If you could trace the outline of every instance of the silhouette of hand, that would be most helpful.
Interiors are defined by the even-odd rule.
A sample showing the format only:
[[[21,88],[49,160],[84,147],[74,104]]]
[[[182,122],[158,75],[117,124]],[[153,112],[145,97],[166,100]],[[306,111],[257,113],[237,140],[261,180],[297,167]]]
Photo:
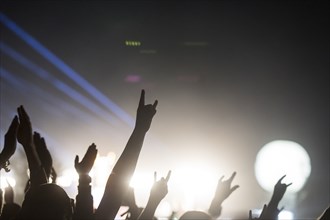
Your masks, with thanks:
[[[221,205],[223,201],[229,197],[232,192],[236,190],[240,186],[236,185],[232,187],[231,188],[231,184],[236,174],[236,172],[234,172],[230,178],[228,180],[222,181],[224,177],[224,176],[221,177],[218,182],[214,196],[209,208],[209,213],[213,218],[217,218],[220,216],[222,208]]]
[[[44,168],[46,173],[47,177],[49,177],[51,172],[53,161],[52,163],[52,158],[50,153],[48,149],[44,138],[40,136],[41,135],[37,132],[34,132],[33,139],[37,153]]]
[[[4,198],[6,204],[10,204],[14,203],[14,192],[12,187],[8,181],[7,179],[7,185],[9,186],[5,187],[5,191]]]
[[[76,170],[79,175],[86,174],[88,174],[92,168],[94,164],[97,155],[97,151],[96,146],[94,143],[91,145],[90,145],[81,162],[79,162],[79,157],[80,156],[76,155],[74,163],[76,164],[74,165]]]
[[[1,153],[0,154],[0,171],[2,167],[3,168],[8,172],[10,169],[8,168],[9,162],[10,157],[13,155],[16,149],[16,143],[17,145],[16,139],[18,127],[19,125],[18,118],[19,117],[15,116],[12,121],[5,135],[4,140],[4,146]]]
[[[168,192],[168,188],[167,184],[171,175],[171,171],[169,171],[165,179],[163,176],[158,182],[157,179],[157,174],[155,171],[154,176],[154,183],[151,190],[150,195],[150,200],[155,202],[159,202],[166,196]]]
[[[29,116],[28,115],[23,107],[24,106],[21,106],[17,108],[17,110],[19,118],[19,124],[17,134],[17,139],[20,144],[25,148],[27,147],[31,147],[33,142],[32,137],[32,127]]]
[[[287,176],[285,175],[281,177],[275,185],[274,187],[273,198],[274,199],[277,201],[280,201],[283,197],[286,191],[287,187],[291,185],[293,183],[285,184],[280,182],[285,178],[283,177]]]
[[[143,90],[142,89],[141,94],[138,109],[137,108],[136,126],[137,128],[142,130],[146,132],[149,130],[151,123],[152,119],[156,112],[156,107],[158,103],[157,99],[151,106],[151,104],[145,105],[145,91]]]
[[[238,187],[239,189],[239,185],[236,185],[232,187],[231,188],[231,184],[233,180],[236,175],[236,172],[233,172],[233,173],[229,179],[224,181],[222,181],[224,177],[225,176],[223,176],[219,179],[214,198],[218,201],[223,201],[230,196],[230,194],[236,190]]]

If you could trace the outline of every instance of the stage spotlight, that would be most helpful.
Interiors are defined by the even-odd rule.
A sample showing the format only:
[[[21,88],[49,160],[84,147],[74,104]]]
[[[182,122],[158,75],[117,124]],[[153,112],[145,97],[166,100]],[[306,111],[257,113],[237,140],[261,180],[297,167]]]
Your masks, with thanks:
[[[294,142],[286,140],[275,140],[265,145],[258,153],[256,158],[255,167],[255,172],[256,178],[261,187],[267,191],[272,192],[275,185],[279,178],[286,174],[285,180],[284,178],[285,183],[294,183],[288,188],[288,192],[295,193],[301,190],[310,175],[311,171],[311,164],[309,156],[305,149],[300,145]]]
[[[180,201],[181,205],[180,209],[186,211],[194,209],[206,209],[205,204],[208,204],[214,193],[217,184],[218,178],[218,174],[212,168],[205,163],[199,163],[189,162],[182,165],[172,171],[172,175],[169,184],[172,190],[178,193],[181,197]]]

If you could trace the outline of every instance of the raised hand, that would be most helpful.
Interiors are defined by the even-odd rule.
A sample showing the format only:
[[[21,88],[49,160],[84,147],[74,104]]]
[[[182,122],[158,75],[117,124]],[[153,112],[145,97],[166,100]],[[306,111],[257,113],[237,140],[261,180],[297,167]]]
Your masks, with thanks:
[[[35,145],[36,150],[42,165],[48,178],[49,178],[52,170],[52,165],[53,163],[51,155],[48,149],[44,138],[40,136],[41,135],[37,132],[34,132],[33,136],[33,140]]]
[[[169,171],[165,179],[163,176],[158,182],[157,179],[157,174],[155,171],[154,176],[154,183],[151,190],[148,202],[145,208],[142,212],[138,219],[139,220],[149,219],[153,219],[154,215],[155,212],[159,204],[163,198],[167,195],[168,191],[167,183],[168,183],[171,173],[171,171]]]
[[[96,160],[97,152],[96,145],[93,143],[94,144],[90,145],[81,162],[79,162],[79,157],[77,154],[75,158],[74,165],[76,170],[79,175],[86,174],[88,174],[92,168],[94,164],[95,158]]]
[[[32,131],[32,127],[30,119],[23,106],[21,106],[17,108],[17,110],[19,118],[19,124],[17,134],[17,139],[19,143],[23,146],[27,159],[30,172],[30,176],[31,186],[35,186],[46,183],[48,182],[47,177],[43,168],[41,164],[40,159],[34,145]]]
[[[122,200],[129,187],[129,183],[128,180],[133,176],[142,147],[145,136],[150,127],[152,119],[156,112],[156,108],[158,101],[156,101],[152,104],[145,105],[145,94],[144,90],[142,90],[138,108],[137,111],[136,122],[135,127],[126,145],[124,150],[114,166],[112,171],[108,179],[104,193],[99,205],[99,206],[95,212],[95,220],[114,219],[122,203]]]
[[[17,110],[19,118],[19,124],[17,134],[17,139],[20,144],[25,148],[27,147],[31,147],[33,143],[32,132],[32,127],[29,116],[28,115],[22,105],[21,106],[17,108]]]
[[[285,193],[288,186],[292,185],[292,183],[287,184],[283,183],[280,182],[285,178],[286,175],[285,175],[281,177],[278,181],[274,187],[273,198],[273,199],[277,199],[275,200],[280,201],[283,197]]]
[[[169,180],[171,175],[171,171],[168,171],[166,178],[162,177],[158,182],[157,179],[157,174],[158,173],[154,172],[154,183],[151,190],[150,195],[150,200],[157,202],[159,202],[167,195],[168,191],[168,189],[167,184]]]
[[[236,172],[233,172],[233,173],[229,179],[224,181],[223,180],[224,176],[221,177],[218,182],[214,196],[209,208],[209,214],[210,214],[215,218],[219,217],[221,213],[221,205],[223,201],[229,197],[231,193],[235,191],[240,186],[236,185],[232,187],[231,186],[233,180],[236,175]]]
[[[13,155],[16,149],[16,143],[17,145],[16,139],[18,127],[19,125],[18,118],[19,117],[15,116],[12,121],[5,135],[4,140],[4,146],[2,151],[0,154],[0,171],[2,167],[3,168],[8,172],[10,169],[8,168],[9,162],[10,157]]]
[[[151,123],[152,119],[156,112],[156,108],[158,103],[157,99],[151,106],[151,104],[145,105],[145,91],[143,90],[142,89],[141,94],[139,104],[137,111],[136,124],[136,128],[140,129],[146,132],[149,130]]]
[[[278,209],[279,202],[280,202],[283,197],[285,192],[286,192],[287,187],[291,185],[293,183],[287,184],[281,183],[281,182],[284,178],[287,175],[285,175],[281,177],[275,185],[274,187],[274,191],[272,197],[270,201],[266,207],[264,207],[263,211],[260,216],[259,219],[276,219],[278,218],[278,214],[284,209]]]
[[[223,180],[224,176],[223,176],[219,179],[215,194],[214,198],[219,201],[223,201],[230,196],[230,194],[236,190],[238,187],[239,189],[239,185],[236,185],[232,187],[231,186],[233,180],[236,175],[236,172],[233,172],[233,173],[229,179],[224,181]]]

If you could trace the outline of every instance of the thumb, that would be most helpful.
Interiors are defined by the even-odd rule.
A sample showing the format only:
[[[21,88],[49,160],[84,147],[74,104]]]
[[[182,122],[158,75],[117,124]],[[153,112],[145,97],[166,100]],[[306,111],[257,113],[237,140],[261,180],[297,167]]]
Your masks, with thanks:
[[[239,188],[239,185],[235,185],[235,186],[231,188],[230,193],[234,192],[235,190]]]

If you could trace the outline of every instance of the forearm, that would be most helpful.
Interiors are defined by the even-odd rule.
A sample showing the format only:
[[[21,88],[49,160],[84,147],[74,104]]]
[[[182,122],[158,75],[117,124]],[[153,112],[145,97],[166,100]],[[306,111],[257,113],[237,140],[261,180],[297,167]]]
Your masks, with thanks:
[[[34,147],[31,143],[30,145],[27,145],[23,146],[27,159],[30,175],[31,185],[38,185],[42,184],[47,183],[47,179],[43,168],[42,167],[41,163],[36,151],[35,152]]]
[[[114,167],[112,172],[115,173],[118,177],[120,176],[125,178],[129,178],[133,175],[142,147],[146,132],[138,128],[134,128],[134,129],[127,143],[125,148]]]
[[[270,200],[267,207],[269,207],[267,208],[274,210],[272,209],[277,209],[278,206],[281,199],[276,197],[277,196],[273,195]]]
[[[161,201],[151,201],[149,200],[145,208],[142,212],[138,218],[138,220],[149,220],[153,219],[155,212],[160,202]]]
[[[212,202],[211,203],[208,211],[210,215],[214,218],[218,218],[221,215],[222,207],[221,205],[224,200],[222,199],[217,198],[213,198]]]
[[[129,181],[133,174],[135,169],[142,146],[143,142],[146,132],[142,132],[140,129],[135,128],[132,133],[124,150],[113,169],[112,173],[109,177],[105,189],[105,191],[99,206],[96,212],[96,219],[103,219],[114,218],[119,209],[121,205],[122,200],[128,189],[129,185]]]
[[[93,197],[91,193],[91,187],[90,182],[91,184],[91,179],[89,175],[87,174],[83,174],[79,176],[78,196],[77,194],[76,199],[76,207],[74,217],[74,219],[80,220],[78,219],[91,219],[93,215],[93,209],[94,211],[93,202]]]

